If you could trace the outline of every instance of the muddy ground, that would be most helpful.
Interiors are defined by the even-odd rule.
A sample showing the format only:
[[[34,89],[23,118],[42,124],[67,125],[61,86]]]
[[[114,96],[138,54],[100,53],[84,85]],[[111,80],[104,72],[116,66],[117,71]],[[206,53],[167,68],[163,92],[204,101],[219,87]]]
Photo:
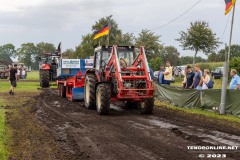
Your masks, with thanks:
[[[89,110],[85,109],[82,102],[70,102],[66,99],[57,97],[56,90],[49,89],[43,90],[41,94],[32,98],[26,105],[17,107],[17,112],[11,112],[7,113],[7,123],[13,130],[13,142],[11,145],[14,151],[10,159],[78,159],[90,159],[97,160],[101,159],[108,160],[122,159],[127,160],[144,160],[148,159],[153,160],[184,160],[205,159],[199,158],[199,154],[204,154],[205,158],[208,154],[226,154],[227,158],[221,159],[240,159],[240,151],[192,151],[187,149],[187,146],[214,146],[219,145],[224,146],[233,145],[240,146],[240,126],[236,125],[234,127],[226,122],[212,120],[199,116],[188,115],[185,113],[171,110],[165,107],[155,108],[154,113],[148,116],[140,114],[138,109],[131,109],[123,107],[123,104],[112,104],[110,114],[106,116],[98,116],[95,110]],[[213,158],[217,160],[222,158]]]

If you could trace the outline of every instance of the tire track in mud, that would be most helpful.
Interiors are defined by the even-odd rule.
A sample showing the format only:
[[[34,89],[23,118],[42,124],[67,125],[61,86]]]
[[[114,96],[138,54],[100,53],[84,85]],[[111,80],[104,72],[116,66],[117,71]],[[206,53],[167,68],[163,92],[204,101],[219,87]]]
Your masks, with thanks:
[[[186,146],[191,145],[208,145],[212,143],[204,141],[204,138],[194,132],[199,132],[199,125],[185,121],[178,120],[178,123],[174,120],[161,118],[162,116],[157,113],[152,116],[139,115],[138,110],[126,110],[116,107],[117,106],[112,107],[110,115],[106,116],[100,116],[93,110],[88,110],[82,107],[84,103],[76,103],[67,101],[67,99],[59,98],[56,91],[50,89],[48,90],[44,90],[38,107],[37,116],[49,129],[63,147],[63,149],[73,154],[77,157],[81,157],[85,159],[148,159],[152,160],[157,159],[197,159],[197,153],[191,153],[187,151]],[[188,126],[194,126],[193,131],[191,132]],[[231,155],[233,160],[235,156]],[[211,154],[215,152],[207,152]],[[155,112],[159,112],[157,109]]]

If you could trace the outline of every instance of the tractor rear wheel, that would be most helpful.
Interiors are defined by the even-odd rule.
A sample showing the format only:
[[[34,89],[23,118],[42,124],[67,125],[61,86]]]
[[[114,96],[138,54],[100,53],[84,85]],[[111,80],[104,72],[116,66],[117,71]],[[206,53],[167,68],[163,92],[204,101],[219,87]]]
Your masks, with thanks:
[[[152,114],[153,109],[154,105],[154,98],[148,98],[143,101],[145,102],[141,102],[140,106],[141,108],[141,113],[144,114]]]
[[[66,86],[65,88],[64,84],[58,84],[58,95],[63,98],[64,97],[66,97]]]
[[[49,87],[49,70],[40,70],[40,86],[44,88]]]
[[[96,76],[92,74],[88,74],[88,76],[87,74],[85,79],[84,94],[84,99],[85,107],[89,109],[96,109],[96,93],[95,86],[97,81],[97,77]]]
[[[109,87],[109,85],[107,84],[102,83],[97,86],[96,97],[96,102],[97,110],[100,115],[105,115],[109,113],[110,109],[110,105],[111,95]]]

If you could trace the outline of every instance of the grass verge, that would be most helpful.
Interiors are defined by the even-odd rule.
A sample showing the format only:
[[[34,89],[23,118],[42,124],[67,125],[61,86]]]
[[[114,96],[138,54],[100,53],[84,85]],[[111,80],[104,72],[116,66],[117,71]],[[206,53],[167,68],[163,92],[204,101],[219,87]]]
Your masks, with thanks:
[[[0,160],[4,160],[7,159],[8,155],[8,152],[6,146],[7,139],[6,132],[5,117],[5,109],[1,108],[0,109]]]
[[[157,107],[163,107],[173,110],[179,111],[187,114],[203,116],[207,118],[213,119],[214,120],[218,120],[231,122],[236,123],[239,125],[240,125],[240,118],[232,115],[220,115],[217,113],[206,111],[198,109],[190,109],[179,107],[174,106],[166,102],[161,102],[158,100],[154,102]]]

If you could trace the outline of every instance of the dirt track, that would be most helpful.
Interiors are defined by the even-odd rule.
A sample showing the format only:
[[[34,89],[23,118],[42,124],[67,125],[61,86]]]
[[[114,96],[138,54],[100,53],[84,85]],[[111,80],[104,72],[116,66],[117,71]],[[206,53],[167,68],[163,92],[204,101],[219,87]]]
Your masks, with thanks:
[[[138,159],[151,159],[149,160],[160,159],[174,160],[183,159],[199,159],[198,155],[202,153],[227,153],[227,159],[238,159],[240,156],[240,152],[228,151],[191,151],[187,150],[187,146],[196,145],[206,146],[213,145],[240,145],[240,131],[231,127],[219,125],[217,122],[206,121],[198,117],[190,117],[180,113],[166,109],[155,109],[154,114],[149,116],[140,115],[138,109],[132,109],[122,108],[120,104],[116,105],[112,105],[110,115],[106,116],[98,116],[95,110],[88,110],[84,108],[82,102],[70,102],[63,98],[59,98],[54,90],[44,90],[42,94],[37,99],[38,103],[35,106],[32,111],[37,118],[48,133],[50,133],[57,145],[64,154],[62,159]]]

